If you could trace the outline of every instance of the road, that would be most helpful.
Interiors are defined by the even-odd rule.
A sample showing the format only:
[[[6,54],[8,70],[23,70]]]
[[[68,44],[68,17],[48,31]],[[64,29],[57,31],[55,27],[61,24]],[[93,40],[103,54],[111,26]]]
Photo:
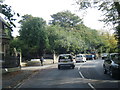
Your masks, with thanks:
[[[88,88],[92,90],[96,90],[96,88],[119,88],[120,90],[120,80],[114,79],[109,76],[110,75],[103,74],[103,70],[102,66],[103,60],[88,60],[87,62],[83,63],[76,63],[75,68],[76,69],[68,69],[70,68],[58,70],[57,68],[57,64],[55,64],[51,67],[47,69],[40,71],[31,77],[19,86],[19,88]]]

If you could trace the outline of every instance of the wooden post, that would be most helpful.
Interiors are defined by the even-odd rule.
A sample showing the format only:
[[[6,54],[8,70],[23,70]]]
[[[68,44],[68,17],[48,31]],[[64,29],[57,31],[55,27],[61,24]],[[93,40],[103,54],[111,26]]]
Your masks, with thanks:
[[[53,65],[55,61],[55,51],[53,51]]]
[[[20,67],[22,64],[22,54],[23,53],[19,52],[20,56]]]

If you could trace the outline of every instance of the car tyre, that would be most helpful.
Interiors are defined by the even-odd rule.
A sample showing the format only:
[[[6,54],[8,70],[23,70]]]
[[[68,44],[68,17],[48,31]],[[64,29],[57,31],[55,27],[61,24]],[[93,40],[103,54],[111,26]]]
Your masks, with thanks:
[[[107,74],[107,70],[105,68],[104,70],[104,74]]]
[[[76,67],[73,65],[72,68],[73,69]]]
[[[58,69],[60,69],[60,65],[58,65]]]
[[[74,66],[71,68],[74,69]]]
[[[115,74],[112,68],[109,70],[110,77],[111,76],[113,79],[115,76]]]

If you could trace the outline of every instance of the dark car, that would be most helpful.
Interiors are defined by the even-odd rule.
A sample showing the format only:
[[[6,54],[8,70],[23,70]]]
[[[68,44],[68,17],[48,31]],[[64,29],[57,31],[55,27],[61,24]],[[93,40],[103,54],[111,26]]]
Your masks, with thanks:
[[[90,54],[86,54],[86,60],[93,60],[94,56],[95,55]]]
[[[113,53],[109,55],[108,56],[104,61],[103,66],[104,70],[104,74],[108,74],[112,77],[120,76],[120,54],[116,53]]]

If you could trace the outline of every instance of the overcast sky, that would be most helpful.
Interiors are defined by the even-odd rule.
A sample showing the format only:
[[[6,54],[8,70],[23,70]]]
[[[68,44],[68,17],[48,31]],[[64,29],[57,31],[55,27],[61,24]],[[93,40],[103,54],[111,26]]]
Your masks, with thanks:
[[[70,10],[71,12],[76,14],[77,15],[81,17],[83,16],[83,12],[82,14],[79,10],[78,12],[78,7],[72,4],[76,3],[73,1],[75,0],[5,0],[4,4],[5,3],[11,6],[12,6],[12,10],[14,10],[14,11],[19,13],[21,16],[27,14],[31,14],[33,16],[37,17],[41,17],[48,22],[50,19],[51,21],[51,19],[50,15],[54,14],[58,12],[66,10]],[[101,17],[101,12],[97,11],[99,10],[93,9],[89,9],[87,14],[85,15],[83,21],[84,19],[84,24],[89,27],[93,29],[97,29],[99,30],[103,29],[103,23],[98,21]],[[14,30],[13,34],[14,36],[18,35],[17,28],[17,30]]]

